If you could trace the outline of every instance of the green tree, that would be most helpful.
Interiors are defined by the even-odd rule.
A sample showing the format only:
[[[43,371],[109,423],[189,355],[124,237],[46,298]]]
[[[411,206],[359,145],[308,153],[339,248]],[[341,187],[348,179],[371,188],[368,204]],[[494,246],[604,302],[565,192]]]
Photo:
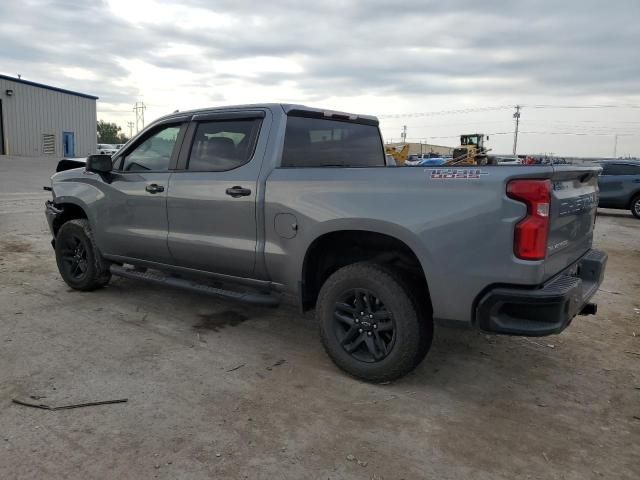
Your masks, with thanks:
[[[117,124],[105,122],[104,120],[99,120],[97,123],[97,139],[98,143],[113,144],[119,143],[119,133],[121,129]]]
[[[124,144],[130,140],[130,139],[127,135],[123,133],[119,133],[118,137],[118,141],[116,143],[120,144]]]

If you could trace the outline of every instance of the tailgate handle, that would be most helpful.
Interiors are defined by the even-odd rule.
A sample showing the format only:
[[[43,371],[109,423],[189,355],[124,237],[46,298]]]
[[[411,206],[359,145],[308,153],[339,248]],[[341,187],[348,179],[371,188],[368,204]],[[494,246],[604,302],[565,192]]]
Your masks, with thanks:
[[[581,177],[580,178],[580,182],[583,183],[589,180],[595,176],[595,173],[591,172],[585,174]]]

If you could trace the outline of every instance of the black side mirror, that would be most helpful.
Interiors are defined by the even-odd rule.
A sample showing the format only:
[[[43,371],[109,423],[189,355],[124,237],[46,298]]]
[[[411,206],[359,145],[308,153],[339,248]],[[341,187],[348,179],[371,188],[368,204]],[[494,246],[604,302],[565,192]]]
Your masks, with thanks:
[[[110,173],[112,170],[112,159],[110,155],[96,154],[87,157],[86,166],[86,171],[101,174],[101,175]]]

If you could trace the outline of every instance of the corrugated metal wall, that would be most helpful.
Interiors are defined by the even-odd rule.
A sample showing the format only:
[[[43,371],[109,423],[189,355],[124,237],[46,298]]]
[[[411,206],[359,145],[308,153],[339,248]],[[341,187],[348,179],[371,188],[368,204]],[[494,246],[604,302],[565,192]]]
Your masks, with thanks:
[[[85,156],[96,152],[96,100],[50,90],[0,78],[0,94],[4,131],[4,154],[28,156],[43,156],[43,135],[50,134],[55,135],[55,156],[63,156],[63,132],[74,132],[75,156]],[[13,95],[7,97],[6,90],[13,90]]]

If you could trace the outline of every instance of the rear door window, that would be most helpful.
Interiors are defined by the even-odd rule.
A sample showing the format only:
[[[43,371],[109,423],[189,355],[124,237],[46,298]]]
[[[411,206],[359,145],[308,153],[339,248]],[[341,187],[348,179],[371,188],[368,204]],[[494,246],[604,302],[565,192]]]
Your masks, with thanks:
[[[325,119],[289,116],[287,122],[281,167],[321,167],[328,166],[351,167],[362,167],[385,166],[385,160],[380,133],[377,126]]]
[[[188,170],[203,171],[226,171],[234,169],[246,163],[252,158],[255,148],[261,123],[260,119],[254,119],[225,120],[199,122],[193,141],[187,167]]]

